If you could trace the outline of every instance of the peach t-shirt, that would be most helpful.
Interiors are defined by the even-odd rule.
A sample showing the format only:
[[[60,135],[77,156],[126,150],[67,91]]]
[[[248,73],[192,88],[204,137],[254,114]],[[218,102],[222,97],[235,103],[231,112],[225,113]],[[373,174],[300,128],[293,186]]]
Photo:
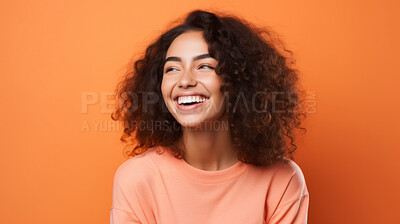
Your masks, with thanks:
[[[290,160],[286,163],[279,162],[267,167],[257,167],[240,161],[228,168],[216,171],[206,171],[191,166],[182,159],[175,158],[168,148],[159,146],[152,148],[147,151],[124,162],[117,170],[114,177],[113,194],[110,216],[111,224],[132,224],[136,223],[149,224],[259,224],[270,223],[294,224],[307,223],[309,196],[304,177],[302,171],[296,163]],[[156,151],[165,149],[164,153],[160,154]]]

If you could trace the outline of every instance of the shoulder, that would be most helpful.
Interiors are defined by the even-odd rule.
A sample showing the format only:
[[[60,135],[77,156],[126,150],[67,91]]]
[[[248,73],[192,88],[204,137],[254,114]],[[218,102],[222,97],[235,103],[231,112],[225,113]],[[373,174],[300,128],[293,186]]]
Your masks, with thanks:
[[[275,163],[268,168],[271,173],[271,182],[270,189],[274,195],[275,195],[279,198],[275,198],[274,202],[279,202],[279,205],[283,205],[290,202],[298,200],[303,197],[309,195],[308,191],[305,178],[303,173],[301,169],[298,164],[293,161],[289,159],[287,159]]]
[[[152,183],[154,174],[157,170],[156,166],[150,157],[152,153],[154,153],[154,148],[152,148],[141,154],[129,159],[120,165],[117,169],[114,175],[113,186],[113,193],[112,208],[133,213],[140,211],[140,210],[136,202],[145,200],[144,198],[148,195],[149,191],[148,185]]]
[[[298,164],[291,160],[287,159],[287,161],[283,163],[279,166],[277,167],[280,167],[280,172],[278,172],[286,177],[285,184],[287,183],[287,188],[285,193],[288,194],[295,194],[301,196],[302,196],[309,193],[308,192],[306,185],[306,181],[303,173],[301,169]]]
[[[299,165],[292,160],[288,159],[283,159],[285,160],[277,162],[271,166],[272,171],[274,172],[278,179],[282,179],[289,180],[295,184],[299,186],[301,186],[305,185],[305,178],[303,173]]]
[[[277,161],[270,165],[265,167],[253,167],[253,172],[250,172],[259,180],[263,180],[265,186],[267,186],[268,196],[269,194],[267,201],[274,207],[279,204],[289,202],[303,196],[308,194],[305,177],[301,169],[298,164],[293,161],[289,159],[285,158],[285,160]]]
[[[298,164],[296,163],[292,160],[285,158],[285,159],[278,161],[277,161],[270,165],[265,167],[255,167],[256,171],[258,172],[268,176],[276,181],[283,181],[289,179],[295,179],[299,182],[305,183],[305,179],[302,171]]]
[[[285,159],[278,161],[277,161],[270,165],[265,167],[259,167],[251,166],[253,167],[255,171],[254,172],[268,177],[275,181],[280,182],[282,181],[285,182],[290,179],[296,180],[296,181],[300,183],[298,184],[305,183],[305,179],[302,171],[298,164],[296,163],[292,160],[285,158]]]
[[[132,187],[135,183],[139,183],[152,178],[150,178],[157,170],[157,166],[150,157],[154,154],[157,148],[155,147],[149,149],[143,153],[129,159],[120,165],[117,169],[114,176],[114,184],[124,186],[129,185]]]
[[[287,159],[274,164],[269,168],[272,174],[271,183],[268,190],[268,195],[265,206],[266,212],[266,220],[269,220],[268,223],[282,223],[280,222],[289,223],[306,223],[306,219],[309,200],[309,192],[308,192],[304,175],[298,164],[291,160]]]

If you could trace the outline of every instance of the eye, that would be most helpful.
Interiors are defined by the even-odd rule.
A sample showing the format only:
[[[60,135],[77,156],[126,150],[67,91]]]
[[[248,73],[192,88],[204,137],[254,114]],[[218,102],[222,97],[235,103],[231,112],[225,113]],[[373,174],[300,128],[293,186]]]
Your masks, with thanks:
[[[165,72],[166,73],[170,72],[171,71],[176,70],[178,69],[174,67],[170,67],[166,69]]]
[[[203,68],[214,69],[214,68],[208,65],[204,64],[202,65],[201,66],[200,64],[199,69]]]

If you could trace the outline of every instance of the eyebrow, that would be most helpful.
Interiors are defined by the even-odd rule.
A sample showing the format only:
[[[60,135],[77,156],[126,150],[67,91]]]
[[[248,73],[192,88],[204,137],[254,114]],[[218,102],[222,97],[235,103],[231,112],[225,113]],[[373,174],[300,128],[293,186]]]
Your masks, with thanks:
[[[200,60],[206,58],[214,58],[210,56],[212,55],[206,54],[202,54],[194,57],[193,57],[192,61],[195,62],[193,61]],[[176,57],[172,56],[174,57],[168,57],[165,61],[165,63],[169,61],[175,61],[182,62],[182,59],[180,57]]]

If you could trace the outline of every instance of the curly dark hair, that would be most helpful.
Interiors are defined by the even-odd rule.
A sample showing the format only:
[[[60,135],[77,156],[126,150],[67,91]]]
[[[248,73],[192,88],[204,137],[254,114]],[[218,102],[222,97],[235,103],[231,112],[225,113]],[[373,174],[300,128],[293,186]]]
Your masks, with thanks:
[[[268,28],[259,28],[245,20],[226,14],[196,10],[189,13],[184,20],[167,31],[149,45],[143,55],[130,66],[122,81],[118,84],[115,93],[117,100],[116,110],[111,116],[114,121],[122,120],[124,124],[124,132],[120,140],[126,143],[130,142],[134,148],[126,154],[130,156],[136,156],[155,146],[166,146],[173,150],[177,158],[184,158],[184,151],[177,145],[177,141],[182,135],[182,127],[169,112],[162,97],[161,88],[166,52],[175,38],[187,31],[201,31],[208,45],[209,54],[219,62],[214,71],[223,78],[223,83],[220,89],[226,96],[230,132],[233,145],[238,149],[238,159],[243,162],[259,166],[264,166],[278,160],[282,160],[286,157],[293,159],[293,152],[298,148],[294,143],[294,128],[306,130],[300,126],[301,122],[300,115],[306,116],[301,109],[302,102],[301,91],[298,84],[298,71],[293,68],[294,62],[292,52],[286,49],[282,41]],[[249,109],[249,101],[252,107]]]

